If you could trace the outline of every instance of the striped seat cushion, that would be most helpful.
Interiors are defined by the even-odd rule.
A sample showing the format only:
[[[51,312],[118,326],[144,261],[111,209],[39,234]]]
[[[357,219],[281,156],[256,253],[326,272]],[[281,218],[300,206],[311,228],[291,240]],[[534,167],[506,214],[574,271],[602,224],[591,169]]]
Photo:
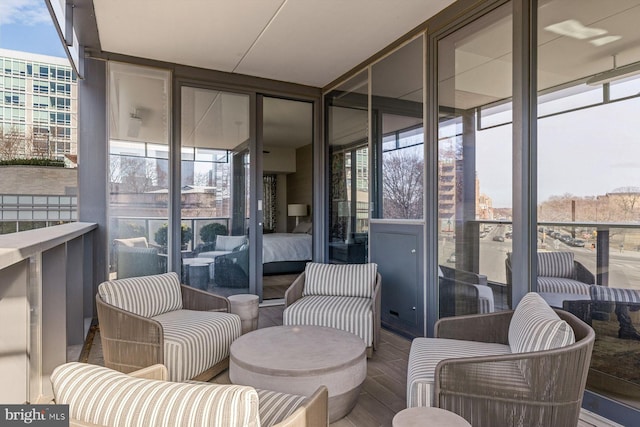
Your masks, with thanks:
[[[445,359],[480,356],[488,356],[510,354],[510,346],[501,344],[438,338],[417,338],[412,341],[409,357],[407,377],[407,407],[428,406],[435,406],[434,385],[436,364]],[[477,377],[475,381],[494,382],[502,382],[509,378],[510,383],[522,384],[522,388],[526,386],[521,373],[515,362],[511,363],[495,363],[487,365],[488,369],[483,372],[482,379]]]
[[[574,278],[574,256],[573,252],[537,252],[537,276],[552,277]]]
[[[597,301],[606,301],[626,303],[640,303],[640,290],[621,288],[611,288],[603,286],[593,285],[590,288],[590,295],[592,300]]]
[[[283,313],[283,325],[310,325],[330,327],[350,332],[362,338],[367,346],[372,346],[373,336],[373,312],[372,299],[340,296],[305,296],[286,308]]]
[[[110,369],[98,366],[74,362],[62,365],[55,369],[51,377],[56,404],[68,404],[71,419],[98,425],[116,427],[179,426],[260,427],[258,393],[251,387],[235,385],[190,384],[135,378]]]
[[[589,291],[590,285],[576,280],[566,278],[554,277],[539,277],[537,279],[538,292],[565,293],[589,295]]]
[[[301,406],[307,397],[304,396],[288,394],[274,391],[257,389],[259,400],[259,411],[261,427],[270,427],[281,422],[291,415],[297,408]]]
[[[162,324],[164,335],[164,363],[168,370],[170,381],[181,381],[193,378],[228,357],[231,343],[241,335],[241,322],[240,317],[234,314],[215,312],[183,310],[175,310],[152,318]]]
[[[153,317],[166,312],[182,309],[182,299],[179,279],[177,273],[171,272],[163,274],[128,278],[104,282],[99,285],[98,292],[103,301],[119,308],[144,317]]]
[[[347,296],[353,297],[370,298],[372,297],[376,279],[377,269],[377,264],[373,263],[363,264],[331,264],[313,263],[311,262],[306,264],[305,273],[305,283],[303,292],[303,296],[312,295]]]

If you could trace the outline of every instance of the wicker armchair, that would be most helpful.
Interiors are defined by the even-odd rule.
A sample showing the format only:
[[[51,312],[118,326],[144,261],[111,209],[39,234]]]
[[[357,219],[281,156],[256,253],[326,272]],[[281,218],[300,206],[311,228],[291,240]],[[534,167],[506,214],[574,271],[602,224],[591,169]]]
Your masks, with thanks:
[[[537,276],[538,292],[551,292],[573,294],[589,295],[589,289],[590,285],[595,284],[595,276],[582,264],[574,259],[573,252],[537,252],[537,259],[538,263]],[[512,300],[512,276],[511,253],[507,253],[505,261],[508,303],[510,304]]]
[[[159,253],[158,248],[150,245],[145,237],[137,237],[139,238],[117,239],[113,239],[113,260],[118,279],[159,274],[165,272],[164,260]]]
[[[96,302],[105,366],[126,373],[158,363],[166,365],[172,382],[193,379],[208,380],[228,367],[229,349],[232,342],[241,335],[241,322],[239,316],[229,313],[230,305],[226,298],[215,295],[180,284],[177,274],[173,272],[159,275],[122,279],[103,283],[99,286]]]
[[[366,264],[322,264],[309,262],[305,270],[292,284],[285,293],[285,309],[283,313],[283,325],[314,325],[338,328],[355,334],[363,338],[367,347],[367,357],[371,357],[380,340],[381,316],[381,276],[377,271],[377,265],[372,263]]]
[[[577,426],[582,398],[586,382],[595,336],[594,330],[571,314],[561,310],[553,310],[559,317],[559,322],[565,321],[573,332],[574,339],[549,350],[512,352],[509,343],[514,339],[510,327],[515,311],[510,311],[448,318],[439,320],[435,328],[436,339],[418,338],[413,342],[409,361],[407,391],[408,406],[436,406],[459,414],[475,427],[514,426]],[[531,312],[535,317],[540,311],[534,308]]]
[[[441,318],[455,316],[472,314],[489,313],[494,311],[494,298],[492,290],[487,284],[487,276],[440,265],[439,268],[439,314]]]
[[[104,367],[82,363],[73,362],[61,365],[55,369],[51,377],[54,395],[50,397],[55,404],[69,404],[70,425],[79,427],[124,425],[132,427],[159,425],[217,426],[224,427],[258,425],[265,427],[326,427],[328,415],[328,393],[326,387],[321,386],[309,397],[288,394],[267,390],[257,390],[247,386],[195,382],[177,383],[168,381],[168,372],[165,366],[158,364],[125,375]]]

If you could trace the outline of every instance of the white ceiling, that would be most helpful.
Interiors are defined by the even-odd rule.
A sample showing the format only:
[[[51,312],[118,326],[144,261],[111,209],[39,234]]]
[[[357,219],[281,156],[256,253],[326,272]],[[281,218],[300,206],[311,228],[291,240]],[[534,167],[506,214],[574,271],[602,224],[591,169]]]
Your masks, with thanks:
[[[243,74],[319,87],[323,87],[382,49],[450,4],[452,0],[183,0],[93,0],[101,47],[105,51],[223,71]]]

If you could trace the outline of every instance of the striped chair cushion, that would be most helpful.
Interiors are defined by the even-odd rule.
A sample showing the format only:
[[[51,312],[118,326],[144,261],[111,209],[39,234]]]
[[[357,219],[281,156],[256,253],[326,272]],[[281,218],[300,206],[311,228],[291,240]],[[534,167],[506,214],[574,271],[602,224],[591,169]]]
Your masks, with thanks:
[[[366,298],[315,295],[303,297],[285,309],[283,313],[283,325],[310,325],[330,327],[350,332],[362,338],[367,346],[372,346],[373,336],[373,300]]]
[[[376,279],[377,269],[377,264],[373,263],[363,264],[329,264],[313,263],[311,262],[306,264],[303,296],[312,295],[346,296],[368,298],[372,297]]]
[[[603,286],[593,285],[590,288],[590,295],[592,300],[597,301],[606,301],[628,303],[640,303],[640,290],[629,289],[625,288],[611,288]]]
[[[163,274],[128,278],[104,282],[99,285],[98,292],[103,301],[119,308],[144,317],[153,317],[166,312],[181,309],[182,305],[182,299],[179,279],[177,273],[171,272]]]
[[[55,369],[51,377],[56,404],[68,404],[71,418],[82,422],[114,427],[181,426],[260,427],[258,393],[252,387],[234,385],[190,384],[135,378],[110,369],[98,366],[74,362],[62,365]]]
[[[537,276],[553,277],[574,278],[574,256],[573,252],[537,252]]]
[[[540,351],[566,346],[575,343],[574,331],[567,322],[561,319],[537,293],[532,292],[525,295],[516,308],[510,322],[508,336],[511,349],[513,353]]]
[[[490,287],[485,285],[473,285],[478,291],[478,313],[491,313],[495,311],[494,304],[494,298],[493,293]]]
[[[293,395],[274,391],[257,389],[259,400],[259,411],[261,427],[270,427],[281,422],[291,415],[296,409],[302,405],[306,398],[305,396]]]
[[[510,354],[510,349],[508,345],[439,338],[417,338],[412,341],[409,357],[407,376],[407,407],[428,406],[435,406],[434,385],[436,365],[441,361],[446,359],[479,356],[488,356]],[[521,383],[525,387],[521,372],[515,363],[493,363],[490,368],[495,370],[491,372],[485,371],[482,381],[503,382],[508,376],[510,383]]]
[[[537,283],[538,287],[537,291],[540,292],[563,293],[579,294],[584,295],[589,295],[589,291],[590,285],[584,283],[576,280],[556,277],[537,277]]]
[[[175,310],[152,318],[162,325],[164,333],[164,363],[168,370],[170,381],[183,381],[193,378],[228,357],[231,343],[241,335],[241,322],[240,317],[234,314],[215,312],[183,310]]]

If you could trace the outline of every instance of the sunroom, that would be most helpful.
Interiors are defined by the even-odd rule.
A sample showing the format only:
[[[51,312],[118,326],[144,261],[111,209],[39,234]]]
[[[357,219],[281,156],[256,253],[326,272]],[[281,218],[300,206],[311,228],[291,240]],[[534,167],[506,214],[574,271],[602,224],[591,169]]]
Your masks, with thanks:
[[[67,358],[67,347],[82,345],[95,318],[94,299],[98,285],[105,280],[174,271],[185,284],[223,295],[257,294],[263,308],[283,304],[284,292],[309,261],[340,264],[376,263],[382,278],[382,327],[404,338],[431,336],[437,319],[480,310],[497,311],[512,309],[530,291],[538,291],[553,306],[579,312],[583,300],[593,303],[588,318],[597,335],[582,408],[626,426],[638,419],[640,381],[634,363],[640,351],[638,306],[614,300],[592,302],[589,285],[640,292],[639,170],[634,145],[640,89],[637,21],[640,1],[609,2],[501,0],[415,1],[296,2],[279,0],[255,2],[141,2],[82,0],[73,2],[47,1],[79,79],[78,223],[55,227],[35,236],[3,236],[0,276],[32,312],[17,315],[29,333],[19,337],[17,389],[4,391],[6,402],[34,401],[47,391],[48,374]],[[563,252],[590,273],[584,292],[551,289],[541,283],[540,253]],[[445,280],[483,286],[470,312],[463,308],[468,297],[443,290]]]

